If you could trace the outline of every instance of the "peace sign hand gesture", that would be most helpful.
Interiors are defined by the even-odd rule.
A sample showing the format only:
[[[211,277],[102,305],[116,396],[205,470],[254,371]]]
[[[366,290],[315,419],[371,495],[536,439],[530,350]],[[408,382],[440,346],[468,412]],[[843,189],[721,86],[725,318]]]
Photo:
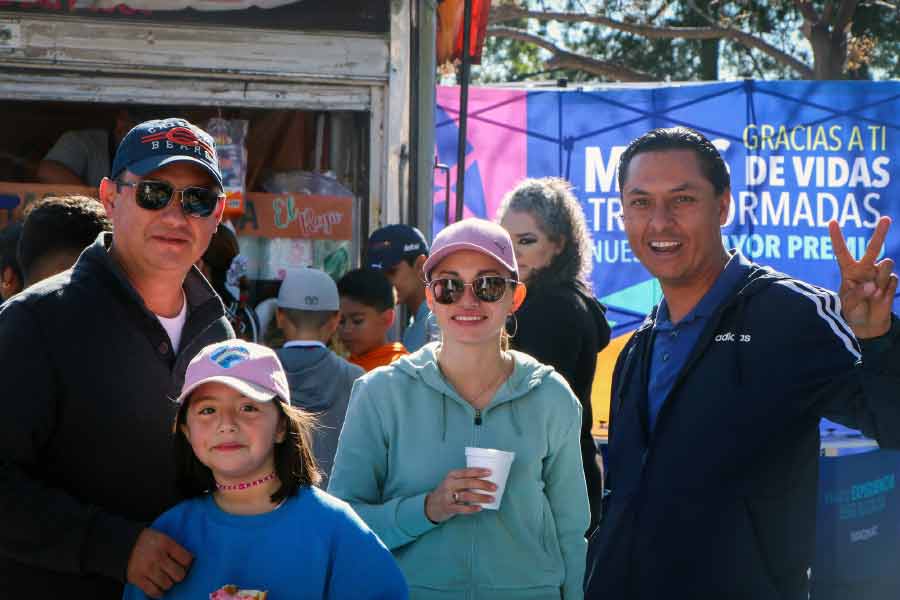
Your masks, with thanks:
[[[890,217],[882,216],[878,222],[861,260],[855,260],[848,250],[843,234],[837,222],[833,220],[829,222],[829,231],[835,256],[840,269],[841,279],[839,294],[842,304],[842,314],[859,340],[876,337],[886,334],[890,328],[891,320],[891,309],[899,278],[893,273],[894,261],[889,258],[876,262],[884,243],[891,221]]]

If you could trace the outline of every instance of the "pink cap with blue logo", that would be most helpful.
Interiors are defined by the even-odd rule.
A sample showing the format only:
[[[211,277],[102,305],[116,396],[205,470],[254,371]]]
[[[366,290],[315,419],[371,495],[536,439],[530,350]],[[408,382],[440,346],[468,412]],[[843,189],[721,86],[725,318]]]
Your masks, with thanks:
[[[205,347],[188,365],[182,390],[176,401],[179,405],[200,385],[211,382],[216,382],[229,386],[254,401],[267,402],[277,397],[289,403],[290,393],[287,378],[280,361],[273,350],[265,346],[236,339],[212,344]]]
[[[431,253],[422,267],[426,278],[430,279],[430,273],[446,256],[460,250],[469,250],[479,252],[495,259],[518,279],[518,267],[511,239],[507,231],[498,224],[480,218],[468,218],[452,224],[440,231],[433,241],[431,248]]]

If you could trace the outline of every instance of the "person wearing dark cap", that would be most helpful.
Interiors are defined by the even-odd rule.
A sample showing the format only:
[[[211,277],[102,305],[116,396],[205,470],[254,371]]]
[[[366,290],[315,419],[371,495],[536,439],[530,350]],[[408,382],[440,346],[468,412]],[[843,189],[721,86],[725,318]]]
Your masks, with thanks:
[[[0,582],[6,597],[119,599],[126,580],[156,598],[184,577],[193,557],[172,539],[146,525],[178,501],[171,430],[177,408],[175,404],[188,362],[206,345],[234,337],[220,300],[194,265],[205,250],[222,216],[224,197],[214,142],[206,132],[179,118],[142,122],[125,135],[116,152],[110,177],[102,180],[98,193],[115,231],[101,233],[67,272],[35,284],[5,303],[0,311],[0,362],[14,377],[1,399],[6,417],[0,423]]]
[[[370,268],[382,270],[397,291],[397,302],[404,305],[412,319],[407,325],[402,336],[403,346],[410,352],[415,352],[425,344],[439,339],[440,334],[435,320],[425,301],[424,275],[422,269],[429,253],[429,246],[423,234],[417,228],[402,224],[396,224],[383,227],[375,231],[369,238],[366,257],[366,263]]]

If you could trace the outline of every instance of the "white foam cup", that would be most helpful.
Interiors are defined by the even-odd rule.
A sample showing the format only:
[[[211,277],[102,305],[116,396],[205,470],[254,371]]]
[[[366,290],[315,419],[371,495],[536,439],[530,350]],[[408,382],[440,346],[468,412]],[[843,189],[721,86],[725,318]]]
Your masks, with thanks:
[[[489,468],[492,474],[484,478],[497,486],[497,490],[492,493],[482,490],[474,490],[478,493],[494,495],[494,502],[480,504],[485,509],[498,510],[501,502],[511,465],[516,453],[495,449],[472,447],[465,447],[467,468]]]

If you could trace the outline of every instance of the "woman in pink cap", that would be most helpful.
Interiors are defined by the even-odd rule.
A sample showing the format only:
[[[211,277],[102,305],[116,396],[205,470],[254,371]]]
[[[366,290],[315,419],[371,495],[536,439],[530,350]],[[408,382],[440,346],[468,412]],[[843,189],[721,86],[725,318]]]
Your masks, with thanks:
[[[589,511],[579,443],[580,411],[578,402],[561,375],[527,355],[506,349],[505,322],[525,298],[510,237],[501,226],[475,218],[452,224],[437,235],[423,270],[427,279],[426,299],[442,330],[442,339],[368,374],[355,382],[328,490],[348,502],[390,548],[408,579],[412,599],[533,600],[581,598]],[[466,467],[466,450],[469,446],[515,453],[504,488],[489,481],[490,470]],[[498,499],[498,509],[485,506]]]

